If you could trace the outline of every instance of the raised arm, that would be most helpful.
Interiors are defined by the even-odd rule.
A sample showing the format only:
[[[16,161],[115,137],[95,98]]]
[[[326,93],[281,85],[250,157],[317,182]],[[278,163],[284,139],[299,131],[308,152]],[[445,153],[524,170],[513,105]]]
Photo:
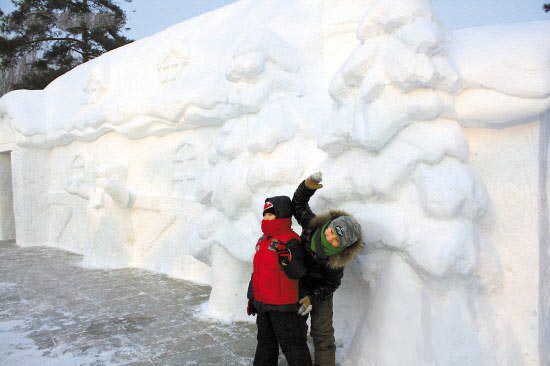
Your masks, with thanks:
[[[312,211],[309,205],[309,201],[317,189],[324,187],[320,183],[322,179],[322,175],[319,171],[318,173],[313,174],[301,183],[296,190],[293,196],[292,203],[294,216],[301,227],[307,227],[309,223],[316,215]]]

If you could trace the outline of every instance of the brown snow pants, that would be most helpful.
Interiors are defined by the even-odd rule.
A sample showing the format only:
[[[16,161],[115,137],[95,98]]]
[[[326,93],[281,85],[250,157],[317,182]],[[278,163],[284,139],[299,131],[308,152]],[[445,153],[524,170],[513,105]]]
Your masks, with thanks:
[[[314,303],[311,313],[311,329],[310,333],[313,340],[315,350],[314,353],[314,366],[335,366],[335,343],[333,323],[333,299],[331,295],[330,297],[318,303]]]

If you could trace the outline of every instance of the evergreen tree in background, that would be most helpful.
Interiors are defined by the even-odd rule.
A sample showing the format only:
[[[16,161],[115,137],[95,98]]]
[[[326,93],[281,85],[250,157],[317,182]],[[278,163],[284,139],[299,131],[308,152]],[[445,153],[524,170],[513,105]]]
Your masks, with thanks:
[[[3,85],[0,85],[0,94],[15,89],[43,89],[54,79],[78,65],[132,41],[120,33],[125,30],[126,14],[114,1],[108,0],[11,0],[17,9],[7,15],[0,10],[0,69]]]
[[[550,12],[550,3],[545,3],[543,6],[545,12]]]

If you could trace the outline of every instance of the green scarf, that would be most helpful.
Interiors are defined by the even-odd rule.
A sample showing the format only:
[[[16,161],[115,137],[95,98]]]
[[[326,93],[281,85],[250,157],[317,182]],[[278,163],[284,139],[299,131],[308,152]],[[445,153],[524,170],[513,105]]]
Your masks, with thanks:
[[[313,234],[311,244],[311,248],[313,252],[317,252],[316,248],[318,248],[318,235],[320,238],[321,244],[323,247],[324,251],[327,256],[331,256],[342,252],[343,247],[335,247],[331,245],[325,237],[324,233],[331,221],[328,221]],[[321,230],[319,235],[319,230]]]

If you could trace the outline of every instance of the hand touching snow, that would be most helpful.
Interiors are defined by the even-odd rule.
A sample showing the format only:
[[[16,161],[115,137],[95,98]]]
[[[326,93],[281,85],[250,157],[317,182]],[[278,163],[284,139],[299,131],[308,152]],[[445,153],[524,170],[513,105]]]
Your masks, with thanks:
[[[308,188],[313,189],[319,189],[323,187],[321,183],[322,179],[322,174],[321,172],[317,172],[313,174],[312,174],[305,180],[305,184]]]
[[[320,183],[322,180],[322,172],[317,172],[311,175],[310,176],[311,180],[316,183]]]

